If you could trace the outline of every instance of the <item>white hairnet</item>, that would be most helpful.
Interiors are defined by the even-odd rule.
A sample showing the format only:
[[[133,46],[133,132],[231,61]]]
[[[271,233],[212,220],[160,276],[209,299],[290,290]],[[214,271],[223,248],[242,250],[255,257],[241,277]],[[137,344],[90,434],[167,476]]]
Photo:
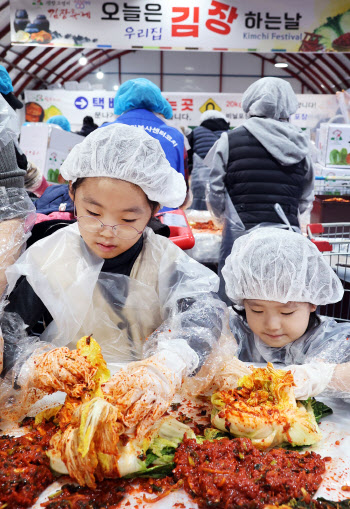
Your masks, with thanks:
[[[171,207],[178,207],[184,202],[186,194],[186,185],[183,176],[170,166],[158,140],[154,139],[142,129],[122,124],[113,124],[94,131],[79,144],[75,145],[62,165],[60,172],[65,179],[75,182],[78,178],[91,177],[108,177],[120,179],[137,185],[143,190],[150,200],[157,202],[164,206]]]
[[[341,301],[344,292],[341,282],[315,245],[308,239],[297,233],[280,229],[263,227],[239,238],[235,242],[231,253],[226,260],[222,273],[226,284],[226,292],[229,298],[242,307],[244,299],[253,299],[274,301],[284,303],[292,301],[297,302],[306,302],[319,305]]]
[[[205,121],[210,119],[221,118],[227,121],[226,115],[223,113],[217,110],[207,110],[200,116],[199,123],[200,124],[201,124]]]
[[[289,82],[279,78],[267,77],[258,80],[249,86],[243,95],[242,102],[242,107],[245,113],[251,116],[265,117],[277,120],[280,119],[287,119],[298,109],[298,100]]]

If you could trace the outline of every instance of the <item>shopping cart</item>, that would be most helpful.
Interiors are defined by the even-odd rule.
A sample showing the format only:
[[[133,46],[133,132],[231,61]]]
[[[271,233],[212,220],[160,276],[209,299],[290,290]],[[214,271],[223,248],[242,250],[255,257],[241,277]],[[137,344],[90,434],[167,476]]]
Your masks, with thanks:
[[[344,288],[344,294],[343,298],[340,302],[320,307],[320,314],[326,316],[332,317],[339,321],[350,321],[350,222],[342,223],[327,223],[309,224],[307,227],[308,237],[314,243],[338,276],[342,283]]]
[[[316,176],[315,178],[314,195],[330,195],[335,196],[350,195],[350,176],[338,176],[329,175],[325,176]]]

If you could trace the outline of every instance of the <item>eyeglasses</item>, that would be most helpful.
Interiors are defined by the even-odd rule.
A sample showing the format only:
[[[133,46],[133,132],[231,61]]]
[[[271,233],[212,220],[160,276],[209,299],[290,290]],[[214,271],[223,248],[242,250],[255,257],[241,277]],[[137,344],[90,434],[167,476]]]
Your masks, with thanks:
[[[88,232],[95,233],[99,233],[105,228],[111,228],[113,235],[122,239],[126,240],[130,240],[142,234],[143,230],[140,231],[133,227],[128,225],[116,225],[112,226],[110,225],[106,225],[96,217],[88,216],[75,216],[80,227],[84,230]]]

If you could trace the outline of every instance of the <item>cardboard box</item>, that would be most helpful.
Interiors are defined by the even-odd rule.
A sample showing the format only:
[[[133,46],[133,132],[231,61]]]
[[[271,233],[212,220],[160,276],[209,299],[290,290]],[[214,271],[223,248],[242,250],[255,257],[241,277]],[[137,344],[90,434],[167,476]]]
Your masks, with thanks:
[[[83,141],[84,137],[77,134],[65,131],[53,124],[39,123],[31,123],[22,127],[21,131],[20,146],[29,161],[30,161],[38,167],[49,182],[55,183],[59,183],[59,173],[60,167],[70,151],[75,145]]]
[[[350,124],[333,124],[321,123],[320,128],[318,146],[321,152],[320,163],[327,167],[334,167],[339,168],[346,167],[350,167]]]

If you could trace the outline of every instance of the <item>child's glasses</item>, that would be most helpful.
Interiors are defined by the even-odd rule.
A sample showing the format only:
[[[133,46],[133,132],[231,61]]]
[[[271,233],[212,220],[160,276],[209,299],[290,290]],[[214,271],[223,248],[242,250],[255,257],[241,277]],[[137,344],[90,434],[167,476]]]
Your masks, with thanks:
[[[132,226],[128,225],[116,225],[112,226],[110,225],[106,225],[96,217],[88,216],[78,216],[80,217],[75,216],[80,227],[84,230],[91,233],[97,233],[101,232],[105,228],[111,228],[113,235],[122,239],[126,240],[130,240],[142,234],[143,230],[140,231]]]

